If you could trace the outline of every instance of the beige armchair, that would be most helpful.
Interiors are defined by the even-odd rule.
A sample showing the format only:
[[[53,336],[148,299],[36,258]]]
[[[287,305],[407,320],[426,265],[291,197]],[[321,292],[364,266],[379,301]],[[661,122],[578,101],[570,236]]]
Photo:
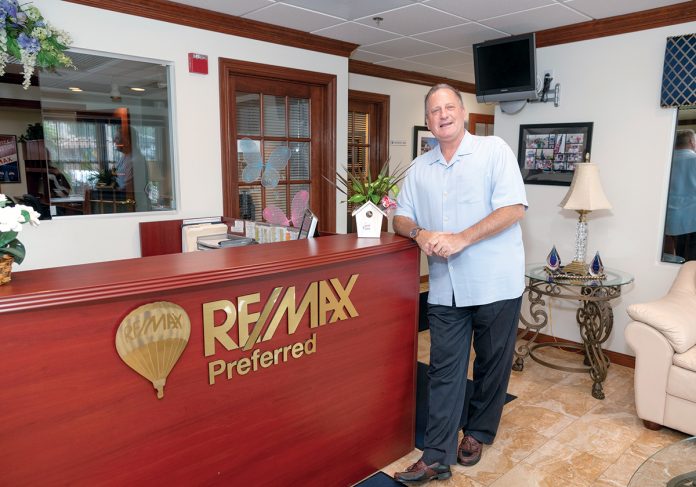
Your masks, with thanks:
[[[627,342],[633,349],[636,356],[635,379],[635,397],[637,413],[647,428],[654,429],[665,426],[696,436],[696,260],[683,264],[668,294],[657,301],[631,305],[626,309],[633,321],[624,329]]]

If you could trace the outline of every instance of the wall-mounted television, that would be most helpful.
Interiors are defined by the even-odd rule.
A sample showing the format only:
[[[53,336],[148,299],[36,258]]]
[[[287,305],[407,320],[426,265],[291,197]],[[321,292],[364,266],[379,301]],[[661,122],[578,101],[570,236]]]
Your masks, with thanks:
[[[534,33],[526,34],[492,40],[473,45],[474,69],[477,101],[482,103],[487,102],[525,100],[532,100],[537,99],[535,37]]]

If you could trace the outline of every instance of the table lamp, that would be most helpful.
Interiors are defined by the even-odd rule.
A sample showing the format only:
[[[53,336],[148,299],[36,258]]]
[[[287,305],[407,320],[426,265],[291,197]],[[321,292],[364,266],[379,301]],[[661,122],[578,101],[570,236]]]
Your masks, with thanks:
[[[587,154],[586,162],[576,163],[572,182],[567,194],[560,203],[559,206],[565,209],[574,210],[579,213],[579,219],[576,228],[575,256],[572,262],[563,268],[564,273],[582,276],[589,275],[588,266],[585,262],[587,237],[587,224],[586,217],[588,213],[595,210],[612,208],[602,189],[599,177],[599,169],[597,165],[589,162],[589,154]]]

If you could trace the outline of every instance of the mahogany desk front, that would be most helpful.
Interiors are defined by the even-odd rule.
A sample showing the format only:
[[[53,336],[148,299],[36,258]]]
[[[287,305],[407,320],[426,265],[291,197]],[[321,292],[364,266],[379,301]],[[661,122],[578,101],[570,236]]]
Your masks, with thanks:
[[[412,450],[414,433],[416,341],[419,286],[418,248],[407,239],[384,233],[380,239],[359,239],[352,235],[338,235],[306,240],[194,253],[169,255],[13,273],[13,282],[0,288],[0,485],[286,485],[319,486],[352,484]],[[250,350],[227,349],[216,342],[214,355],[204,356],[204,303],[228,300],[239,308],[238,297],[259,294],[260,299],[248,305],[247,316],[262,310],[275,288],[296,287],[296,305],[313,284],[332,293],[320,292],[319,315],[342,299],[335,283],[339,283],[358,315],[353,317],[341,305],[343,318],[331,323],[332,311],[324,313],[327,324],[310,327],[310,310],[303,315],[295,332],[290,334],[285,316],[267,341],[255,342]],[[191,333],[187,346],[168,377],[162,399],[158,399],[151,383],[126,366],[115,349],[115,332],[126,315],[138,306],[164,300],[182,307],[190,319]],[[220,375],[209,385],[210,362],[231,363],[260,352],[282,348],[314,338],[315,352],[242,374]],[[239,322],[228,333],[237,342]],[[224,322],[219,309],[213,317],[217,326]],[[358,276],[349,292],[347,286],[354,274]]]

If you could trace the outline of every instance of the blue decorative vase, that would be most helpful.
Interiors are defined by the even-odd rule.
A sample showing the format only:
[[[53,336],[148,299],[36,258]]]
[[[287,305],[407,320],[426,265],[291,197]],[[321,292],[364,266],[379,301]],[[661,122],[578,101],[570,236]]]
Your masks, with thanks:
[[[601,258],[599,252],[597,252],[594,257],[591,263],[590,263],[588,271],[590,275],[595,276],[600,276],[604,274],[604,266]]]
[[[546,266],[550,271],[555,272],[560,268],[561,264],[561,259],[556,249],[555,244],[552,249],[548,255],[546,261]]]

